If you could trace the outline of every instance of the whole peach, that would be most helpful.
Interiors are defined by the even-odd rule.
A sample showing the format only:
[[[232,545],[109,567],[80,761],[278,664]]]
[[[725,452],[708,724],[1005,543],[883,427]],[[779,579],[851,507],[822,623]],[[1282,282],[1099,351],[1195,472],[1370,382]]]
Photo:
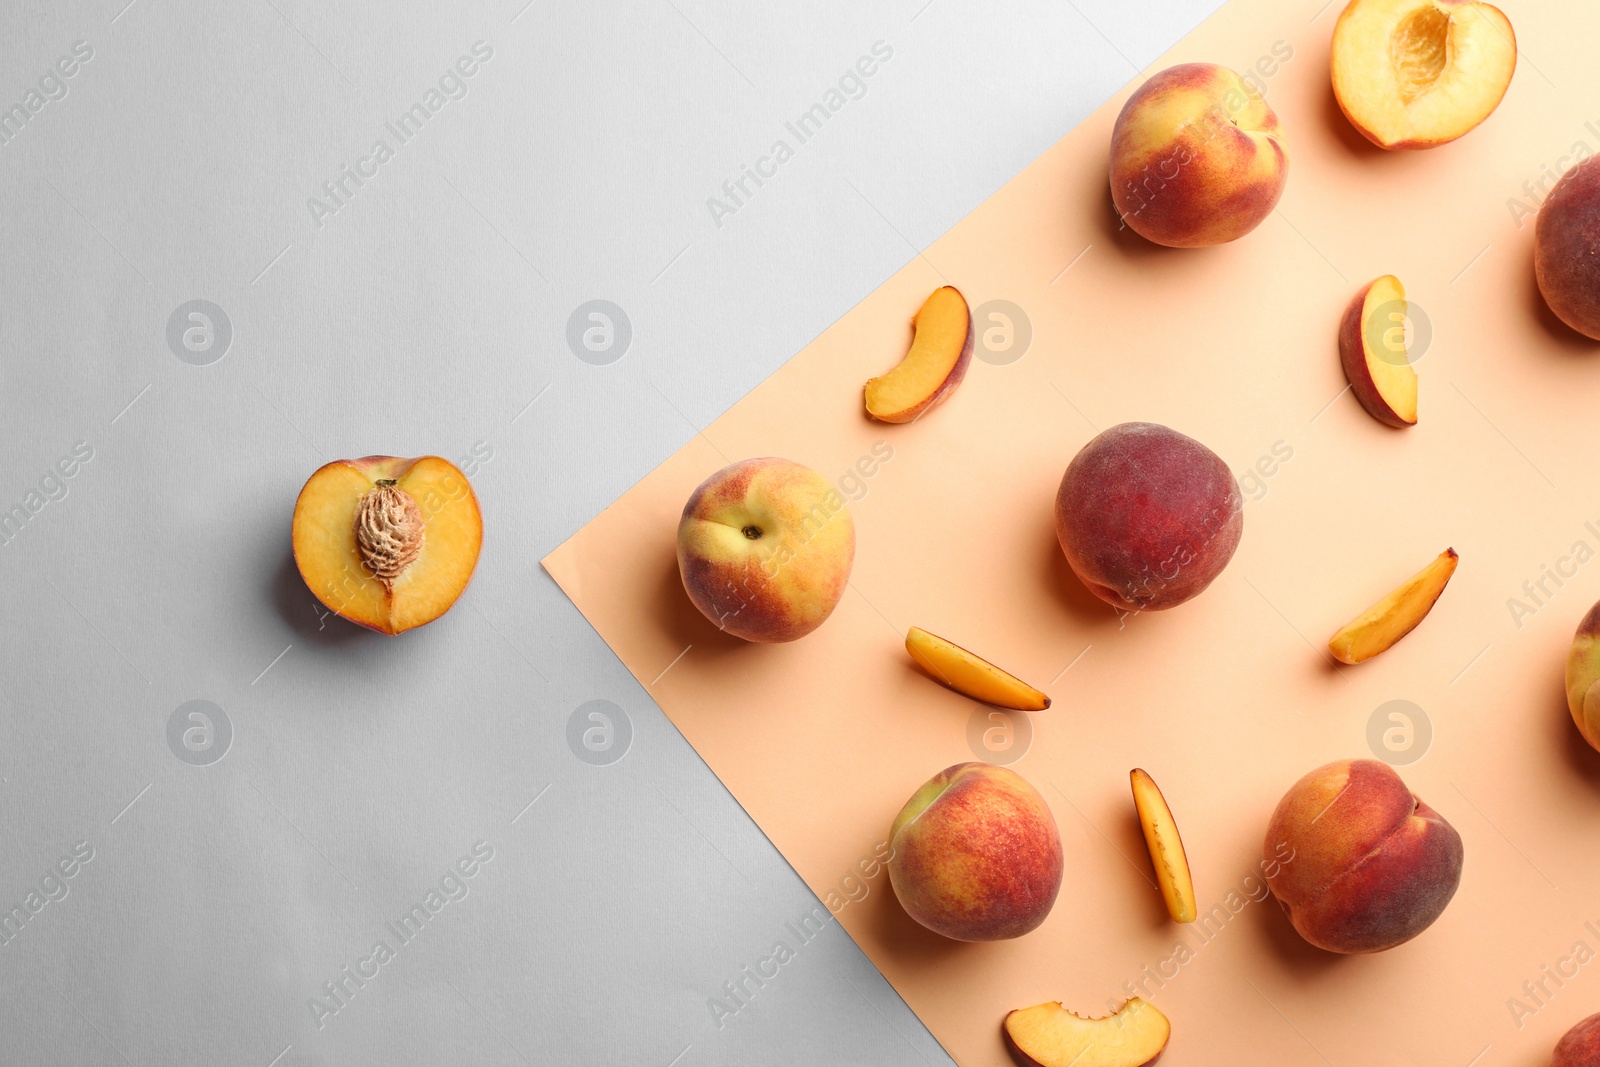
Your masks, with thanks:
[[[1575,1025],[1560,1039],[1555,1048],[1551,1067],[1600,1067],[1600,1014],[1595,1014],[1584,1019]]]
[[[1043,798],[1024,778],[1007,768],[976,761],[950,766],[918,788],[891,825],[889,838],[894,854],[888,865],[891,883],[902,906],[913,919],[942,936],[964,941],[990,941],[1017,937],[1039,927],[1053,907],[1063,875],[1063,855],[1056,824]]]
[[[1565,678],[1569,711],[1582,736],[1593,748],[1600,749],[1600,683],[1600,635],[1600,603],[1596,603],[1585,615],[1579,624],[1569,650]]]
[[[1389,949],[1418,935],[1439,917],[1459,886],[1464,850],[1459,834],[1440,815],[1415,796],[1391,767],[1373,759],[1332,762],[1305,775],[1285,794],[1272,815],[1262,853],[1278,867],[1267,882],[1297,931],[1312,945],[1337,953],[1365,953]]]
[[[1538,286],[1551,310],[1571,328],[1591,338],[1600,339],[1600,166],[1586,159],[1567,172],[1540,207],[1535,229],[1535,269]]]
[[[788,642],[812,632],[831,614],[846,589],[853,562],[855,540],[853,522],[840,493],[826,477],[808,467],[782,458],[747,459],[718,470],[692,493],[683,510],[676,538],[681,579],[690,599],[706,617],[730,634],[755,642]]]
[[[1232,70],[1214,64],[1190,63],[1168,68],[1151,77],[1125,102],[1113,129],[1110,162],[1110,185],[1114,205],[1125,223],[1147,239],[1166,246],[1189,247],[1223,244],[1250,232],[1274,210],[1286,183],[1288,159],[1277,117],[1256,88]]]
[[[1236,480],[1223,460],[1199,442],[1165,426],[1148,423],[1126,423],[1108,429],[1086,444],[1069,464],[1059,487],[1054,509],[1058,541],[1073,571],[1096,596],[1119,609],[1160,610],[1175,606],[1203,592],[1232,558],[1242,534],[1242,497]]]

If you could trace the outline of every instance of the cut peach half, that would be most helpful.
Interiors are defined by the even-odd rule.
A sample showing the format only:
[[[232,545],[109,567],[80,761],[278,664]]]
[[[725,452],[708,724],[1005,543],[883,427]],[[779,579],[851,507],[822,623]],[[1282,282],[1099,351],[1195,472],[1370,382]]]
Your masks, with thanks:
[[[1085,1018],[1066,1009],[1057,1001],[1011,1011],[1005,1018],[1003,1028],[1009,1048],[1023,1067],[1143,1067],[1156,1061],[1166,1047],[1172,1030],[1169,1020],[1151,1004],[1135,996],[1113,1014],[1103,1018]]]
[[[934,678],[953,690],[974,699],[1002,708],[1026,711],[1040,711],[1050,707],[1050,698],[1041,691],[964,648],[918,627],[911,627],[904,641],[909,655]]]
[[[1136,768],[1130,774],[1133,797],[1147,847],[1157,879],[1157,883],[1171,918],[1178,923],[1194,922],[1198,913],[1192,877],[1183,844],[1175,821],[1162,792],[1147,772]]]
[[[964,378],[974,347],[974,333],[969,308],[963,295],[951,286],[935,289],[912,319],[913,335],[912,345],[900,363],[885,375],[870,379],[864,387],[865,409],[872,419],[898,424],[913,421],[945,399]]]
[[[1330,653],[1340,662],[1353,665],[1363,662],[1388,649],[1408,634],[1429,614],[1457,567],[1458,555],[1452,548],[1448,548],[1429,564],[1337,632],[1329,642]]]
[[[1493,5],[1472,0],[1353,0],[1342,13],[1334,29],[1331,58],[1332,85],[1341,110],[1359,132],[1384,149],[1427,149],[1459,138],[1484,121],[1498,106],[1512,80],[1517,54],[1514,32],[1507,17]]]
[[[1408,307],[1404,287],[1396,277],[1387,274],[1374,280],[1352,299],[1342,319],[1338,336],[1341,364],[1356,398],[1374,419],[1399,429],[1417,423],[1418,380],[1410,359],[1405,329]]]
[[[310,591],[331,611],[358,624],[391,636],[425,624],[445,614],[466,587],[476,566],[482,540],[481,512],[469,481],[453,464],[436,456],[409,458],[370,456],[359,459],[334,461],[315,471],[297,498],[292,525],[292,545],[297,566]]]

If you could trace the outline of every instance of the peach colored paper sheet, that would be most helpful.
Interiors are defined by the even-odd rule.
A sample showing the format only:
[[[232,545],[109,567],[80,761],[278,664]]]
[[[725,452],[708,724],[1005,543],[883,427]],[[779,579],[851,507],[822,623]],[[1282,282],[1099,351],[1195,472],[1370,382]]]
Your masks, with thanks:
[[[1234,0],[1156,65],[1206,59],[1244,71],[1286,44],[1294,53],[1264,82],[1289,139],[1292,172],[1279,210],[1245,240],[1212,250],[1164,251],[1117,230],[1105,187],[1109,128],[1135,81],[546,559],[543,564],[791,863],[960,1064],[1007,1064],[998,1026],[1006,1010],[1054,999],[1094,1014],[1137,990],[1174,1022],[1166,1063],[1541,1066],[1564,1029],[1600,1007],[1600,969],[1577,946],[1600,952],[1600,759],[1581,743],[1565,712],[1561,672],[1573,626],[1600,593],[1600,495],[1595,475],[1600,352],[1544,312],[1531,272],[1532,218],[1515,218],[1577,145],[1600,151],[1600,81],[1592,61],[1600,14],[1595,4],[1506,2],[1523,54],[1500,110],[1466,139],[1433,151],[1390,155],[1369,147],[1340,117],[1328,83],[1329,40],[1339,3]],[[1302,773],[1331,759],[1372,755],[1368,722],[1394,699],[1420,708],[1403,777],[1462,833],[1467,854],[1462,888],[1440,921],[1416,941],[1379,956],[1340,958],[1304,945],[1254,879],[1266,822],[1279,796]],[[1053,494],[1066,463],[1096,431],[1129,419],[1163,422],[1206,442],[1238,472],[1247,500],[1241,549],[1209,591],[1173,611],[1118,619],[1068,572],[1052,531]],[[855,491],[858,555],[849,595],[819,632],[788,646],[743,645],[704,622],[682,593],[674,558],[675,522],[691,489],[727,461],[785,455],[841,479],[882,442],[893,451]],[[932,773],[988,747],[1042,790],[1063,833],[1067,878],[1048,922],[1024,939],[987,945],[945,942],[906,919],[881,872],[864,899],[846,903],[841,885],[883,838],[901,803]],[[976,361],[947,404],[910,426],[876,425],[861,414],[861,384],[904,354],[910,315],[940,283],[1023,309],[1033,334],[1025,355],[1006,365]],[[1373,422],[1346,390],[1333,339],[1341,310],[1361,284],[1394,272],[1431,323],[1417,428],[1399,433]],[[1055,697],[1024,739],[913,667],[901,643],[913,623],[985,653]],[[1460,570],[1429,619],[1396,648],[1364,666],[1335,668],[1323,650],[1332,631],[1449,545],[1461,552]],[[1166,919],[1134,817],[1127,772],[1146,767],[1173,803],[1194,868],[1203,924],[1180,928]]]

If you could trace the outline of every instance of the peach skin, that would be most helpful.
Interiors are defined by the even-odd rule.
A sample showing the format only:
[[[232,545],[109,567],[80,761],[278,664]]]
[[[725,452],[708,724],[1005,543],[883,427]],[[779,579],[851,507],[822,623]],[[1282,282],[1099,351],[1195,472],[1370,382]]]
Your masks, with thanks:
[[[1535,265],[1537,284],[1549,308],[1571,328],[1592,339],[1600,339],[1600,166],[1588,159],[1569,170],[1540,207],[1535,228]]]
[[[1440,815],[1414,795],[1391,767],[1373,759],[1334,761],[1307,774],[1292,786],[1277,806],[1266,833],[1262,855],[1278,867],[1267,883],[1297,931],[1311,944],[1335,953],[1369,953],[1389,949],[1416,937],[1440,916],[1458,888],[1463,864],[1463,846],[1459,834]],[[1285,861],[1282,848],[1292,850]]]
[[[1551,1067],[1600,1067],[1600,1013],[1588,1017],[1576,1024],[1560,1039],[1554,1050]]]
[[[1060,545],[1074,573],[1095,596],[1122,610],[1164,610],[1202,593],[1232,558],[1242,534],[1243,500],[1236,480],[1224,461],[1198,441],[1156,423],[1126,423],[1108,429],[1086,444],[1070,463],[1059,486],[1055,506],[1055,524]]]
[[[678,558],[682,582],[694,605],[723,631],[753,642],[786,642],[809,634],[826,620],[844,594],[853,562],[855,541],[853,521],[840,494],[826,477],[803,465],[779,458],[757,458],[735,463],[715,473],[696,489],[684,506],[678,530]]]
[[[1038,927],[1051,912],[1063,876],[1063,854],[1056,824],[1042,796],[1024,778],[1007,768],[974,761],[950,766],[922,785],[897,815],[888,834],[894,854],[888,865],[891,883],[902,906],[911,917],[935,933],[960,941],[991,941],[1018,937]]]
[[[1583,738],[1595,749],[1600,750],[1600,602],[1588,611],[1580,622],[1570,646],[1565,677],[1569,711]]]
[[[1288,156],[1277,118],[1256,87],[1226,67],[1205,63],[1186,63],[1156,73],[1129,97],[1115,122],[1110,155],[1110,185],[1113,202],[1124,223],[1151,242],[1173,247],[1198,247],[1226,243],[1249,233],[1272,212],[1281,196],[1287,179]]]

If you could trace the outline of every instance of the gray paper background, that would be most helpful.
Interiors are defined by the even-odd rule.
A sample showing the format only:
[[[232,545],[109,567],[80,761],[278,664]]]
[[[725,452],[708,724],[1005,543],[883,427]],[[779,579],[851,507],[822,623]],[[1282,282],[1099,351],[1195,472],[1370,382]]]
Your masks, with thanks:
[[[0,1063],[73,1065],[550,1064],[938,1064],[949,1059],[834,921],[803,945],[787,930],[818,903],[538,565],[544,556],[1200,22],[1215,0],[948,0],[759,6],[698,0],[456,0],[10,0],[0,12],[0,106],[21,106],[0,129],[0,510],[0,680],[0,912],[20,907],[0,936]],[[485,512],[486,544],[473,585],[444,619],[397,639],[369,634],[323,612],[296,574],[287,539],[295,493],[322,462],[373,453],[445,455],[468,470]],[[796,954],[732,1016],[717,1020],[708,1003],[784,939]],[[833,90],[843,102],[803,144],[784,127]],[[433,889],[441,905],[407,944],[387,928]],[[731,201],[721,187],[759,165],[770,176]],[[418,102],[426,121],[403,142],[388,127]],[[340,979],[350,995],[335,1014],[308,1003]],[[794,150],[780,165],[761,162],[780,138]],[[366,963],[381,939],[394,957]]]

